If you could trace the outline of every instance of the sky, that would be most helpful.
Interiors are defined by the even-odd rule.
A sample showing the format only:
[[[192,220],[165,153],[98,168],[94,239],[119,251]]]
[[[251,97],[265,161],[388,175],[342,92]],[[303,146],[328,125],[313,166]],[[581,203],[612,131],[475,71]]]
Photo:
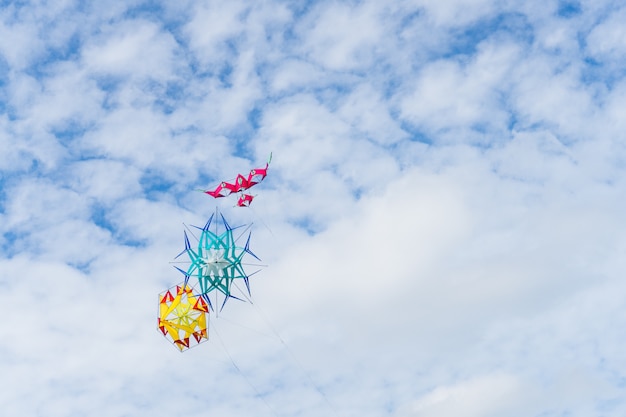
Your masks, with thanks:
[[[620,417],[626,414],[626,279],[626,227],[623,219],[626,202],[626,5],[613,0],[552,0],[172,1],[111,0],[106,2],[0,0],[0,301],[0,408],[4,417],[142,416],[419,417]],[[157,330],[158,294],[184,279],[171,263],[184,247],[184,227],[202,226],[217,208],[232,225],[252,224],[251,248],[266,266],[250,278],[252,303],[229,300],[222,311],[211,314],[210,340],[180,354]],[[250,208],[235,208],[233,199],[216,200],[197,191],[264,165],[272,152],[268,177],[254,189],[256,197]]]

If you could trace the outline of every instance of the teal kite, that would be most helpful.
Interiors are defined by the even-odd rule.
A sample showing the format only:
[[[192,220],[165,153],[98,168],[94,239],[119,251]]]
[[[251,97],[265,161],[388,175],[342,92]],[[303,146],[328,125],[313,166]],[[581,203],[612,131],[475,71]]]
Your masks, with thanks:
[[[256,259],[261,261],[250,249],[251,232],[249,232],[244,246],[238,246],[237,240],[244,235],[248,227],[235,239],[234,231],[246,225],[232,228],[220,212],[221,222],[216,219],[217,215],[213,213],[203,228],[195,226],[201,232],[197,247],[192,248],[186,231],[184,234],[185,248],[175,259],[185,254],[189,257],[190,264],[186,271],[180,268],[176,267],[185,277],[184,286],[193,278],[198,280],[200,296],[207,302],[210,308],[214,310],[211,295],[215,295],[214,300],[217,304],[218,298],[222,297],[221,310],[229,298],[241,299],[233,295],[233,287],[237,287],[237,282],[243,282],[249,295],[250,295],[249,275],[245,271],[243,262],[245,255],[250,255]]]

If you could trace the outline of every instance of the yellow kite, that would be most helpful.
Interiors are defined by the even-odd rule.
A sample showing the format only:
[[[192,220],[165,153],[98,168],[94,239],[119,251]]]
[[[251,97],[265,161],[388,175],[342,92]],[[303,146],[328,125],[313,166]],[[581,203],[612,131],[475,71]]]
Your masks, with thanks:
[[[158,328],[166,338],[182,351],[208,340],[208,307],[203,298],[195,294],[190,286],[183,283],[173,287],[163,293],[159,294],[159,307]]]

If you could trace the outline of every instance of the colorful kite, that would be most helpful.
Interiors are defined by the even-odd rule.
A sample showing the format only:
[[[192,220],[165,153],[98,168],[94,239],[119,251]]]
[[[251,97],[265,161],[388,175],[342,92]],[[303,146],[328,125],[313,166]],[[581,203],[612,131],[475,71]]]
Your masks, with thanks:
[[[174,259],[186,254],[189,260],[180,262],[190,264],[185,270],[175,266],[185,277],[184,282],[159,295],[158,330],[181,351],[182,351],[208,340],[208,332],[207,328],[209,311],[214,311],[213,302],[222,309],[229,298],[242,299],[232,294],[235,289],[247,299],[250,294],[249,277],[259,271],[248,274],[244,269],[244,258],[249,255],[261,261],[250,249],[250,225],[235,234],[236,230],[245,226],[231,227],[222,214],[216,211],[202,228],[193,226],[201,231],[197,246],[192,247],[186,230],[184,234],[185,249]],[[234,184],[224,182],[213,191],[205,192],[217,198],[227,196],[234,192],[239,193],[238,206],[249,206],[254,197],[243,192],[263,180],[266,176],[271,157],[271,153],[265,168],[251,170],[247,178],[239,174]],[[238,245],[237,241],[247,233],[244,246]],[[238,285],[239,281],[245,285],[245,292]],[[192,277],[194,282],[190,284]]]
[[[248,207],[254,198],[253,195],[245,193],[243,192],[264,180],[267,175],[267,171],[272,158],[271,152],[265,167],[265,168],[252,169],[246,178],[242,174],[238,174],[233,183],[223,181],[214,190],[201,190],[205,193],[215,198],[227,197],[233,193],[238,193],[239,197],[237,202],[237,206],[244,207]]]
[[[163,293],[159,294],[159,305],[158,328],[162,334],[181,351],[182,351],[208,340],[208,334],[207,330],[208,320],[208,308],[206,303],[203,298],[193,292],[192,288],[185,283],[181,283],[175,287],[173,287]]]
[[[245,245],[242,247],[237,245],[237,240],[243,236],[250,226],[246,227],[236,239],[233,232],[243,226],[232,228],[227,222],[224,216],[220,214],[221,220],[213,222],[215,214],[211,216],[203,228],[195,227],[201,231],[197,247],[192,249],[187,233],[184,232],[185,249],[175,258],[187,253],[190,264],[186,271],[180,268],[176,267],[179,271],[185,275],[185,285],[192,277],[197,279],[201,296],[206,300],[212,310],[214,309],[210,296],[214,294],[216,304],[221,296],[222,299],[220,311],[229,298],[241,299],[233,294],[233,287],[237,288],[242,292],[237,286],[237,281],[243,281],[249,296],[250,292],[249,275],[245,271],[242,261],[247,254],[261,261],[250,249],[250,242],[251,232],[248,233]],[[213,230],[210,229],[213,223]]]

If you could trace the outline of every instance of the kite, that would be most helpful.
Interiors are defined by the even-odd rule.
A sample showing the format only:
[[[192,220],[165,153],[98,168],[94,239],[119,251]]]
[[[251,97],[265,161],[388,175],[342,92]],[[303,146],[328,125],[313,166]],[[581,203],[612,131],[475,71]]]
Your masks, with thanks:
[[[197,279],[201,297],[208,303],[210,309],[215,310],[210,296],[214,294],[214,302],[218,303],[218,298],[223,298],[220,309],[221,310],[229,298],[241,299],[233,294],[233,286],[243,293],[237,286],[237,282],[244,282],[248,295],[250,295],[249,275],[244,271],[244,256],[249,255],[260,261],[260,260],[250,249],[251,232],[248,232],[246,241],[244,246],[238,246],[237,240],[245,235],[251,226],[247,226],[235,239],[235,230],[245,226],[231,227],[220,212],[221,222],[216,219],[218,212],[212,214],[203,228],[193,226],[201,231],[197,247],[193,249],[186,231],[184,233],[185,248],[175,259],[185,254],[188,256],[189,267],[185,270],[175,266],[179,271],[185,275],[185,286],[191,278]]]
[[[200,190],[203,192],[215,198],[219,198],[226,197],[234,193],[238,193],[239,197],[237,202],[237,206],[242,207],[248,207],[254,198],[254,196],[244,192],[265,179],[272,157],[271,152],[264,169],[260,168],[252,169],[246,177],[239,173],[232,184],[223,180],[214,190]]]
[[[207,329],[208,321],[208,308],[204,299],[193,292],[192,288],[185,283],[182,283],[169,289],[159,295],[159,305],[158,330],[182,352],[187,349],[208,340],[208,333]]]
[[[249,194],[242,194],[239,198],[237,204],[240,207],[249,207],[249,206],[254,198],[255,197]]]

